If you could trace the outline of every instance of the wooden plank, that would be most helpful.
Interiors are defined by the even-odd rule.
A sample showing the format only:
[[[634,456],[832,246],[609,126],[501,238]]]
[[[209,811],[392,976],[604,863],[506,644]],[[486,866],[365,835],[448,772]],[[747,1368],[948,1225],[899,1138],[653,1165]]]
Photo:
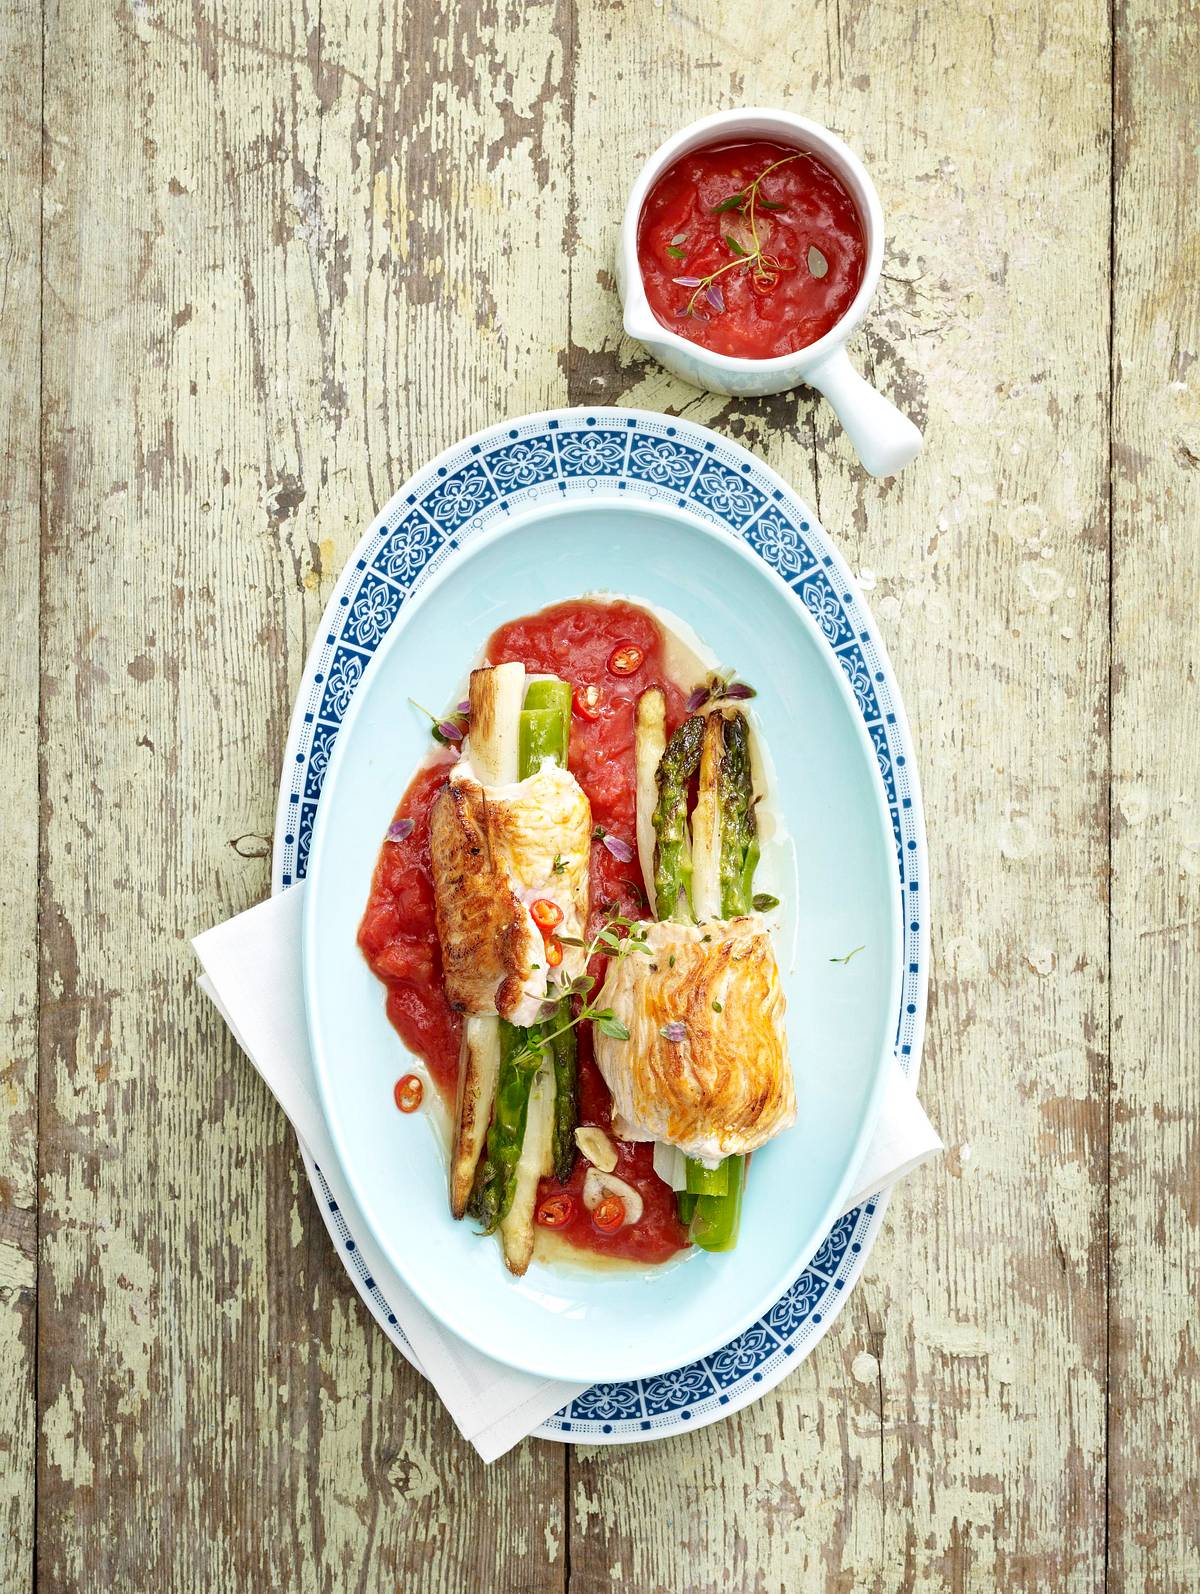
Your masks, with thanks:
[[[275,784],[292,692],[330,582],[373,512],[413,468],[473,425],[559,399],[566,318],[563,14],[554,6],[505,12],[360,0],[341,9],[283,0],[269,6],[50,6],[47,22],[46,457],[42,1120],[44,1285],[40,1321],[39,1575],[45,1588],[401,1587],[440,1591],[508,1586],[549,1594],[564,1586],[562,1451],[529,1445],[486,1471],[362,1309],[321,1229],[284,1122],[195,989],[188,935],[265,894]]]
[[[3,264],[0,268],[0,354],[5,380],[0,386],[0,513],[11,619],[0,637],[0,787],[3,803],[5,866],[0,873],[0,988],[7,1017],[0,1055],[0,1369],[0,1587],[14,1591],[30,1586],[33,1566],[35,1469],[37,1098],[38,657],[41,130],[41,18],[35,7],[11,2],[0,7],[0,208]]]
[[[241,1588],[257,1576],[287,1587],[391,1578],[413,1588],[562,1587],[568,1533],[573,1585],[671,1587],[1094,1586],[1103,1572],[1104,1338],[1112,1353],[1112,1586],[1195,1583],[1194,1311],[1195,1215],[1175,1200],[1194,1183],[1195,831],[1178,669],[1191,647],[1195,561],[1183,532],[1196,501],[1194,241],[1171,200],[1195,185],[1196,83],[1180,74],[1195,10],[1119,7],[1114,442],[1112,1315],[1105,1321],[1106,642],[1107,14],[1095,5],[1037,13],[816,8],[798,38],[792,9],[764,7],[752,45],[734,7],[578,9],[545,8],[516,17],[360,4],[334,19],[295,2],[248,12],[138,7],[108,16],[49,7],[42,998],[43,1246],[40,1568],[46,1583]],[[820,1351],[772,1398],[708,1435],[572,1461],[569,1525],[560,1512],[561,1456],[531,1445],[485,1474],[367,1320],[328,1250],[278,1116],[192,991],[183,934],[265,891],[273,773],[307,636],[360,524],[414,462],[498,412],[555,402],[567,343],[571,399],[677,407],[749,439],[813,499],[872,589],[915,718],[933,830],[939,966],[925,1095],[953,1148],[945,1168],[901,1195],[863,1286]],[[885,290],[859,352],[930,428],[926,460],[890,487],[863,480],[827,413],[802,396],[744,407],[685,391],[618,337],[609,255],[627,180],[655,139],[704,109],[751,98],[797,105],[847,131],[878,172],[893,236]],[[5,1068],[0,1314],[3,1363],[0,1569],[23,1581],[32,1552],[33,1018],[33,660],[14,635],[6,663],[7,964],[17,1022]],[[27,616],[35,610],[37,555],[30,395],[36,382],[36,122],[29,113],[41,50],[26,7],[8,10],[6,202],[14,237],[3,298],[6,549]],[[565,318],[571,85],[579,107],[573,174],[577,235]]]
[[[580,12],[575,187],[584,194],[572,290],[572,393],[674,408],[752,441],[809,497],[862,575],[900,674],[921,755],[932,843],[936,970],[923,1094],[952,1151],[898,1195],[862,1286],[827,1339],[777,1393],[711,1432],[635,1450],[578,1452],[572,1462],[572,1583],[582,1589],[1095,1587],[1104,1561],[1105,1164],[1107,648],[1108,18],[1100,3],[1055,8],[1052,25],[1027,8],[836,6],[755,8],[683,2],[660,10],[622,5]],[[745,406],[695,394],[640,359],[618,336],[607,258],[628,183],[648,150],[693,115],[744,102],[788,105],[844,131],[874,170],[890,225],[886,280],[857,353],[928,431],[925,458],[894,484],[871,483],[858,468],[828,411],[799,396]]]
[[[1110,1587],[1180,1589],[1200,1587],[1200,1334],[1197,1329],[1195,1283],[1200,1267],[1200,1089],[1196,1073],[1200,1024],[1200,760],[1195,703],[1196,595],[1200,588],[1200,315],[1195,292],[1200,246],[1193,208],[1180,200],[1200,181],[1200,80],[1194,64],[1200,17],[1195,4],[1148,5],[1136,0],[1115,9],[1115,214],[1113,454],[1112,1120],[1110,1375]]]

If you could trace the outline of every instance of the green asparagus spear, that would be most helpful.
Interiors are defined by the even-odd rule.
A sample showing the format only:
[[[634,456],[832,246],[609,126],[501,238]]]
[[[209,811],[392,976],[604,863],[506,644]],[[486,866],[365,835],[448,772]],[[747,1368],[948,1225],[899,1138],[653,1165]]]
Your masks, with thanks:
[[[565,767],[568,762],[572,689],[568,682],[548,678],[532,681],[528,687],[521,719],[521,776],[539,769],[542,758],[550,756]],[[563,1182],[570,1178],[574,1165],[576,1151],[574,1133],[578,1120],[578,1098],[576,1064],[576,1033],[572,1028],[556,1037],[551,1048],[556,1082],[554,1140],[555,1175]],[[560,1029],[570,1019],[569,1002],[563,1001],[547,1027],[549,1031]]]
[[[711,1197],[726,1196],[729,1191],[729,1164],[732,1159],[727,1158],[711,1169],[695,1158],[687,1158],[685,1167],[686,1181],[686,1193],[690,1195]]]
[[[522,779],[536,772],[544,758],[550,757],[565,767],[568,757],[571,702],[571,687],[568,683],[554,679],[538,679],[528,686],[520,719],[519,775]]]
[[[537,771],[546,756],[560,762],[560,750],[563,745],[561,716],[555,709],[544,708],[532,710],[522,710],[519,717],[519,765],[522,778]]]
[[[720,852],[719,867],[722,917],[730,918],[752,910],[753,877],[759,854],[749,742],[749,728],[744,715],[739,711],[723,721],[723,745],[717,775],[720,828]],[[691,1239],[705,1250],[729,1250],[736,1246],[745,1173],[745,1158],[729,1157],[712,1171],[690,1157],[686,1163],[687,1191],[698,1196],[691,1222]]]
[[[511,1206],[515,1185],[515,1174],[525,1133],[530,1089],[541,1061],[541,1050],[526,1043],[533,1038],[529,1033],[500,1020],[501,1062],[492,1120],[488,1133],[485,1152],[478,1165],[475,1182],[467,1210],[487,1234],[493,1232]]]
[[[564,1185],[570,1178],[575,1164],[576,1146],[574,1135],[578,1119],[577,1045],[575,1028],[569,1028],[556,1035],[551,1044],[556,1087],[553,1150],[555,1175]],[[561,1028],[570,1018],[570,1001],[566,1000],[559,1004],[553,1023],[554,1028]]]
[[[736,1247],[745,1177],[745,1157],[739,1156],[726,1158],[722,1166],[728,1168],[730,1184],[729,1194],[719,1196],[698,1195],[691,1220],[690,1237],[697,1246],[708,1251],[728,1251]]]
[[[687,861],[687,785],[699,766],[705,723],[703,716],[693,716],[684,722],[670,738],[659,765],[659,796],[653,819],[656,841],[654,866],[657,916],[662,920],[691,919],[686,897],[689,871]]]
[[[744,715],[739,711],[724,721],[723,751],[718,770],[718,795],[720,814],[720,875],[722,915],[727,918],[749,913],[752,903],[753,872],[758,860],[757,828],[754,807],[748,725]]]
[[[705,731],[705,717],[696,715],[683,722],[669,740],[658,765],[658,801],[653,817],[656,840],[654,859],[654,884],[658,919],[688,922],[691,917],[687,891],[687,806],[688,784],[699,766]],[[678,1216],[686,1224],[691,1220],[700,1192],[710,1187],[712,1172],[694,1159],[687,1159],[688,1188],[677,1195]],[[722,1191],[726,1186],[719,1169],[715,1172]]]
[[[533,680],[528,685],[523,707],[528,710],[554,709],[569,720],[572,702],[572,689],[570,683],[554,678],[546,677]],[[566,740],[566,732],[564,732],[564,744]]]
[[[568,1016],[566,1001],[548,1023],[525,1032],[501,1022],[501,1058],[493,1120],[488,1132],[486,1151],[479,1165],[468,1211],[491,1233],[512,1206],[516,1175],[527,1119],[529,1095],[543,1053],[537,1039],[559,1028]],[[519,721],[519,777],[523,779],[536,772],[547,756],[565,767],[568,759],[571,693],[569,683],[547,679],[530,683]],[[574,1132],[578,1117],[574,1030],[556,1037],[551,1046],[556,1082],[554,1140],[555,1165],[561,1179],[569,1178],[574,1164]]]

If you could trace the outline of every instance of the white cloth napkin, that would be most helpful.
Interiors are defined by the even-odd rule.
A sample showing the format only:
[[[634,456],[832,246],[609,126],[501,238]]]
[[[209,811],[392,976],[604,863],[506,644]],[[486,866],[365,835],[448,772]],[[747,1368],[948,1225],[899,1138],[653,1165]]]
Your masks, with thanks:
[[[300,961],[303,885],[297,885],[194,939],[193,945],[205,972],[199,981],[288,1117],[307,1161],[316,1165],[355,1240],[355,1255],[398,1321],[393,1325],[376,1300],[367,1299],[381,1326],[410,1362],[430,1381],[463,1434],[487,1461],[495,1460],[588,1386],[538,1378],[487,1358],[442,1327],[419,1302],[386,1261],[358,1213],[330,1141],[318,1099],[305,1021]],[[944,1148],[897,1064],[892,1076],[876,1133],[866,1155],[847,1210],[901,1178]]]

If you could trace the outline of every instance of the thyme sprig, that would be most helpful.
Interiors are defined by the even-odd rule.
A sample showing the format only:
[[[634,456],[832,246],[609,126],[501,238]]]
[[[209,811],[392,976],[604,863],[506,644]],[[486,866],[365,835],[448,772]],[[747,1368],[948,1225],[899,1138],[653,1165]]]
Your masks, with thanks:
[[[846,965],[859,953],[866,949],[864,944],[856,947],[846,954],[839,957],[830,957],[829,962],[838,964]]]
[[[533,1026],[512,1061],[520,1063],[530,1062],[555,1040],[582,1022],[594,1022],[604,1035],[622,1041],[629,1039],[629,1030],[610,1008],[598,1008],[587,1001],[596,983],[595,978],[585,972],[596,953],[620,960],[635,951],[649,955],[649,947],[643,937],[633,933],[638,921],[622,917],[614,906],[609,911],[602,926],[586,947],[583,963],[585,971],[560,987],[548,984],[545,1014],[550,1018],[560,1002],[578,996],[581,1002],[579,1012],[557,1028],[550,1029],[545,1025]],[[585,945],[577,938],[565,935],[557,937],[562,944],[572,946]]]
[[[774,287],[781,271],[793,268],[766,252],[757,225],[757,210],[777,210],[785,207],[760,197],[760,187],[765,178],[781,167],[799,158],[802,152],[798,151],[774,162],[763,170],[747,187],[724,198],[711,208],[713,214],[736,212],[745,217],[752,247],[748,249],[730,233],[724,236],[733,258],[705,277],[675,277],[675,284],[693,289],[686,308],[678,314],[684,317],[695,316],[706,319],[696,308],[702,295],[711,309],[719,313],[726,307],[719,279],[733,269],[744,268],[764,291]]]

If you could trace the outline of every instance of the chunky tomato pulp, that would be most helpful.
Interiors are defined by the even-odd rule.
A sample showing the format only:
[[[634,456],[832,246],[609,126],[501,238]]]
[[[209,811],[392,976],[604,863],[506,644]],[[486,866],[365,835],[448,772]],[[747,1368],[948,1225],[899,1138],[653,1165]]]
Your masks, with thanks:
[[[639,220],[638,257],[648,301],[660,324],[714,352],[740,358],[768,358],[797,351],[817,341],[844,316],[861,286],[866,262],[866,236],[853,200],[837,176],[815,156],[771,141],[706,146],[686,154],[665,171],[648,194]]]
[[[635,917],[647,909],[635,849],[636,788],[634,741],[637,698],[650,686],[660,686],[666,699],[668,734],[685,718],[685,691],[667,677],[662,631],[652,615],[630,603],[580,600],[561,604],[501,627],[490,639],[485,655],[490,664],[519,660],[530,673],[553,674],[573,684],[576,704],[571,723],[570,767],[590,800],[595,825],[633,850],[632,861],[622,862],[598,839],[592,843],[590,935],[614,903],[624,917]],[[357,939],[371,967],[387,986],[387,1014],[407,1047],[424,1059],[443,1094],[452,1099],[456,1084],[461,1021],[449,1007],[444,994],[434,912],[429,840],[429,809],[453,766],[452,755],[418,772],[405,793],[395,816],[414,821],[406,839],[383,844]],[[574,1196],[574,1216],[555,1232],[575,1247],[642,1262],[663,1262],[687,1243],[671,1191],[653,1172],[651,1145],[618,1143],[617,1175],[638,1189],[645,1207],[639,1223],[606,1234],[595,1227],[580,1198],[587,1165],[581,1156],[565,1188],[552,1178],[542,1181],[538,1202],[564,1188]],[[580,1122],[610,1130],[610,1097],[593,1059],[589,1026],[578,1027]],[[641,659],[629,674],[617,672],[631,662],[629,647],[640,651]],[[597,957],[591,973],[603,978],[603,959]]]
[[[423,1058],[442,1092],[451,1096],[456,1088],[461,1021],[447,1003],[442,983],[440,950],[436,930],[430,856],[429,817],[434,799],[447,780],[454,761],[449,757],[419,771],[405,792],[396,815],[413,820],[413,830],[403,842],[385,841],[379,854],[369,898],[358,932],[358,943],[372,970],[387,986],[387,1015],[408,1049]]]
[[[647,1263],[665,1261],[687,1242],[686,1232],[678,1218],[674,1193],[653,1171],[653,1144],[623,1142],[612,1138],[619,1157],[614,1174],[637,1189],[643,1200],[643,1213],[636,1226],[626,1226],[610,1234],[595,1227],[581,1197],[588,1164],[582,1156],[577,1159],[572,1177],[564,1187],[555,1177],[544,1178],[539,1186],[538,1203],[564,1189],[573,1197],[573,1212],[569,1222],[554,1231],[573,1246],[607,1255]],[[578,1059],[580,1124],[599,1126],[611,1135],[611,1098],[593,1059],[591,1026],[579,1027]]]

